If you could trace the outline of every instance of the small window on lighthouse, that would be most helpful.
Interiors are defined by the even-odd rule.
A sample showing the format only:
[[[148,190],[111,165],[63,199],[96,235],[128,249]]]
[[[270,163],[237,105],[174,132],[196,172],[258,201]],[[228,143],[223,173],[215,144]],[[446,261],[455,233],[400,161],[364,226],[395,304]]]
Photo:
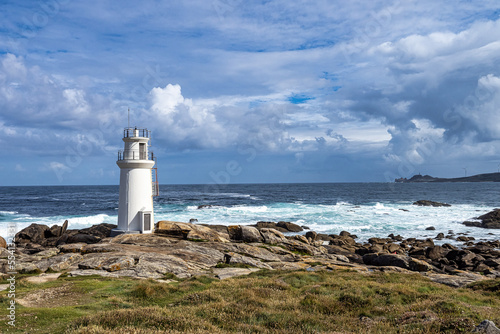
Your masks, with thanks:
[[[147,159],[146,154],[146,144],[144,143],[140,143],[139,146],[140,157],[138,158],[141,160],[145,160]]]

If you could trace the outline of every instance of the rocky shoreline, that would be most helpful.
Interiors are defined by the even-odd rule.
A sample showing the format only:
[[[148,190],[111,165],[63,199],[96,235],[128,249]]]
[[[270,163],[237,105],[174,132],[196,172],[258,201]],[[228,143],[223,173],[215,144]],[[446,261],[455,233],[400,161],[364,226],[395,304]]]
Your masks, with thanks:
[[[172,274],[180,278],[198,275],[209,275],[220,279],[247,274],[259,269],[276,270],[324,270],[347,269],[363,273],[375,271],[418,272],[434,281],[452,286],[459,287],[475,281],[500,277],[500,240],[475,242],[474,237],[460,236],[455,240],[463,242],[463,246],[459,247],[446,243],[437,246],[433,240],[454,237],[440,233],[434,238],[421,239],[409,238],[391,234],[385,238],[370,238],[366,243],[358,242],[356,236],[344,231],[338,234],[319,234],[289,222],[259,222],[253,226],[243,225],[226,226],[166,221],[161,221],[156,224],[155,234],[124,234],[110,239],[110,231],[116,225],[102,224],[79,230],[67,230],[67,221],[61,226],[49,226],[33,224],[17,233],[15,240],[16,246],[16,273],[63,273],[68,276],[95,275],[114,277],[124,276],[165,280]],[[9,254],[5,248],[0,248],[0,272],[5,273],[9,272],[7,258]],[[498,214],[496,209],[491,215]]]

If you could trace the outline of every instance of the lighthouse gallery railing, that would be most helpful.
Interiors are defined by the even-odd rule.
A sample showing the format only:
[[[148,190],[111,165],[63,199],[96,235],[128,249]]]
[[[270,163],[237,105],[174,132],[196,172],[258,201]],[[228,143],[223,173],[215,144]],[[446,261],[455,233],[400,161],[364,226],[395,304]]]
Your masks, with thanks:
[[[125,128],[124,131],[124,138],[135,137],[142,137],[151,138],[151,131],[146,129],[147,128]]]
[[[137,149],[133,150],[122,150],[118,151],[118,161],[127,160],[155,160],[154,152],[150,151],[149,150],[149,154],[145,154],[147,153],[139,150],[140,149]]]

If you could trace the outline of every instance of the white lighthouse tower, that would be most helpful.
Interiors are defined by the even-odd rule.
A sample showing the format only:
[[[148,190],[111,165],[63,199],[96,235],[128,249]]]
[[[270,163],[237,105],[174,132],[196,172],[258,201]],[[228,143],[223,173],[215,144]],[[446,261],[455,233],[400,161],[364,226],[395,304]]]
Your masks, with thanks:
[[[158,184],[156,170],[154,167],[156,163],[155,158],[152,152],[148,152],[148,147],[150,146],[151,132],[146,129],[130,128],[125,128],[123,137],[124,145],[124,150],[118,152],[118,157],[117,164],[120,169],[119,203],[118,214],[118,226],[110,232],[112,237],[124,233],[152,233],[154,226],[153,197],[158,195]]]

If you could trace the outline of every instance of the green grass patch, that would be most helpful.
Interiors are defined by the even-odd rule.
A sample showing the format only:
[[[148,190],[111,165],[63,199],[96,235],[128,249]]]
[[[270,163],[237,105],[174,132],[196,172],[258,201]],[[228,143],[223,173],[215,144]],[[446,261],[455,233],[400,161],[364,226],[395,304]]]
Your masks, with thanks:
[[[69,334],[92,333],[300,333],[346,332],[353,333],[458,333],[471,331],[481,320],[488,319],[500,325],[500,300],[497,296],[499,280],[482,281],[461,289],[457,289],[434,283],[419,275],[386,273],[377,273],[362,274],[350,271],[298,271],[294,272],[262,270],[249,275],[221,281],[208,276],[198,276],[169,283],[162,283],[152,280],[142,280],[107,278],[97,276],[83,277],[62,277],[55,281],[36,285],[27,283],[19,284],[16,292],[21,299],[30,300],[30,296],[39,295],[43,304],[45,296],[52,296],[56,301],[46,301],[48,306],[17,307],[16,312],[16,328],[12,328],[4,321],[0,323],[0,333],[65,333]],[[6,308],[9,301],[4,292],[0,296],[0,307]]]

